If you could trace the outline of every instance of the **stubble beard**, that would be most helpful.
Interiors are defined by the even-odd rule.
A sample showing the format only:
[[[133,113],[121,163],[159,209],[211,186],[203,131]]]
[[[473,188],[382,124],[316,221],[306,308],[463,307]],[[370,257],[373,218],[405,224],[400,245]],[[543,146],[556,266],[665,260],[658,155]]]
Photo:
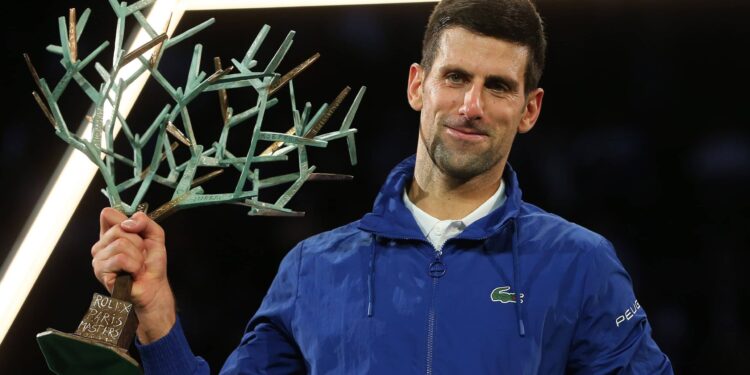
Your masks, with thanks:
[[[438,133],[433,139],[431,145],[426,143],[423,136],[422,140],[425,145],[432,163],[444,174],[459,181],[467,181],[486,172],[499,163],[502,158],[501,153],[490,148],[481,151],[454,149],[448,146],[442,136],[444,134]]]

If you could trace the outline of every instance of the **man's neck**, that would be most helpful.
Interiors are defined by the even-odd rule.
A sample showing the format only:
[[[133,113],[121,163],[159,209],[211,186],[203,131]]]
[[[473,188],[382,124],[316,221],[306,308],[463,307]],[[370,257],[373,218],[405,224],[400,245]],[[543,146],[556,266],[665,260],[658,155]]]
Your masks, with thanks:
[[[440,220],[459,220],[473,211],[493,195],[499,188],[504,167],[504,163],[499,167],[465,181],[458,180],[446,175],[430,162],[426,163],[417,160],[414,176],[408,191],[408,197],[415,205],[428,214]]]

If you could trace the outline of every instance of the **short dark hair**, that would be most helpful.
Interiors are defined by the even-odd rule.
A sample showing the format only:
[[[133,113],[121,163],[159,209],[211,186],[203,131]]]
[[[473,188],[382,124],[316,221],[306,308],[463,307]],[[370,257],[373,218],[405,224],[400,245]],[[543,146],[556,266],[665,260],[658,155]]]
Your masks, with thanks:
[[[531,0],[442,0],[435,7],[429,19],[423,41],[421,66],[429,72],[436,56],[442,31],[452,27],[461,27],[478,34],[503,40],[525,46],[529,49],[529,53],[524,80],[524,85],[526,94],[537,87],[544,67],[546,44],[542,20]]]

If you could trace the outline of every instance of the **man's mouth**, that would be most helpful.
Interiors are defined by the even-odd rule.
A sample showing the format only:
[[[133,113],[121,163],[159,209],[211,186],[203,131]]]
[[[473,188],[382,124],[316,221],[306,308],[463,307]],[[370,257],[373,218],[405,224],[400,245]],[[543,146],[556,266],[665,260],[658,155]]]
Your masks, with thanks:
[[[449,126],[445,125],[446,133],[450,136],[458,140],[471,142],[483,140],[487,137],[487,133],[473,127],[463,126]]]

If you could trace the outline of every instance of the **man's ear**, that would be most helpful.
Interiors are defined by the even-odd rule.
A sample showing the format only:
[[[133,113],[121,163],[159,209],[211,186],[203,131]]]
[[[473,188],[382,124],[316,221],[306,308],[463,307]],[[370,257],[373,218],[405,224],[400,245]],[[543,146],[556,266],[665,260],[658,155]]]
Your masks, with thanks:
[[[539,117],[541,111],[543,98],[544,94],[544,90],[540,88],[536,88],[528,94],[526,103],[521,121],[518,128],[518,133],[526,133],[532,129]]]
[[[407,96],[410,106],[416,111],[420,111],[422,108],[422,85],[424,77],[424,70],[418,63],[414,63],[410,66],[409,73],[407,91]]]

